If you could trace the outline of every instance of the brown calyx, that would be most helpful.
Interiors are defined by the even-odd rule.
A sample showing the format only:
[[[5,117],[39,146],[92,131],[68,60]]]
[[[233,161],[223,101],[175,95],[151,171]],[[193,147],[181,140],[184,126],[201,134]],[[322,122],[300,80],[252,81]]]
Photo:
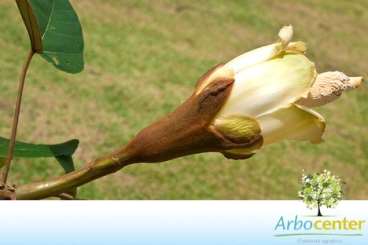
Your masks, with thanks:
[[[227,149],[242,148],[248,147],[262,140],[261,134],[243,142],[235,142],[229,138],[217,131],[215,127],[210,125],[216,115],[222,107],[231,92],[234,81],[234,77],[226,69],[223,65],[218,65],[201,77],[197,84],[195,92],[182,104],[173,112],[140,131],[124,150],[130,152],[133,156],[132,161],[137,162],[160,162],[187,155],[205,152],[222,152]]]

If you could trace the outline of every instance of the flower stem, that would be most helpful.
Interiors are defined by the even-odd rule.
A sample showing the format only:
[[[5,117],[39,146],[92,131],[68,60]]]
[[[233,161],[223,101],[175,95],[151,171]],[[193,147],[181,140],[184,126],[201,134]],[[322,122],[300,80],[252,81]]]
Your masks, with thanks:
[[[124,148],[123,148],[113,153],[95,160],[87,164],[80,169],[61,176],[44,181],[27,184],[19,186],[16,191],[16,199],[19,200],[42,199],[60,194],[69,190],[94,180],[106,175],[113,173],[130,164],[135,163],[134,158],[134,153]]]
[[[18,125],[22,98],[25,81],[26,75],[31,61],[34,54],[34,50],[30,50],[25,63],[21,71],[19,82],[18,92],[17,96],[15,110],[12,125],[11,135],[9,144],[8,148],[8,152],[0,178],[0,184],[4,185],[5,187],[7,181],[10,168],[13,157],[16,139]]]

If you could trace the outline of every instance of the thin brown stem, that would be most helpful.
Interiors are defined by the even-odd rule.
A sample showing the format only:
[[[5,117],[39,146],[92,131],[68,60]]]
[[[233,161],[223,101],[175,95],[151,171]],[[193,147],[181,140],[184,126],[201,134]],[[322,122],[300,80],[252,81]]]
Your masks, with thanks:
[[[15,110],[12,124],[11,135],[9,144],[7,157],[4,164],[3,170],[0,177],[0,184],[6,185],[7,180],[13,157],[16,139],[18,125],[22,98],[24,87],[26,75],[31,61],[34,54],[34,50],[31,50],[28,55],[25,63],[22,69],[19,81],[18,93],[17,96]]]

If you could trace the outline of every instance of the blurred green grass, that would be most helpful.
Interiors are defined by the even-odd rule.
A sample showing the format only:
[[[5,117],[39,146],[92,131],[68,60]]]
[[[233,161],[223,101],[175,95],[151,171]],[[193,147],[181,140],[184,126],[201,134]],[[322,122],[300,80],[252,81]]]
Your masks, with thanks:
[[[84,30],[86,46],[86,70],[79,75],[69,75],[59,72],[39,58],[33,60],[27,81],[19,131],[19,139],[32,142],[53,143],[79,137],[81,144],[76,156],[78,166],[127,142],[140,129],[161,116],[171,111],[190,94],[197,78],[213,65],[227,60],[245,51],[274,41],[278,30],[282,25],[293,24],[296,32],[296,38],[308,42],[308,56],[315,61],[319,71],[340,70],[350,75],[367,75],[368,61],[368,2],[364,0],[349,1],[335,0],[270,1],[232,0],[195,1],[161,0],[148,1],[138,0],[99,0],[79,1],[73,0],[73,4],[79,14]],[[338,175],[347,183],[345,187],[346,197],[350,199],[368,199],[368,91],[366,87],[344,95],[338,101],[319,110],[328,121],[324,144],[314,145],[302,142],[284,142],[266,147],[254,157],[245,161],[235,161],[224,159],[222,155],[213,153],[190,156],[159,164],[140,164],[130,166],[117,173],[81,187],[79,197],[87,199],[295,199],[302,171],[319,171],[326,168]],[[0,92],[0,135],[8,137],[19,71],[28,50],[28,38],[13,0],[0,1]],[[20,184],[61,174],[61,170],[53,160],[16,160],[12,168],[11,181]]]

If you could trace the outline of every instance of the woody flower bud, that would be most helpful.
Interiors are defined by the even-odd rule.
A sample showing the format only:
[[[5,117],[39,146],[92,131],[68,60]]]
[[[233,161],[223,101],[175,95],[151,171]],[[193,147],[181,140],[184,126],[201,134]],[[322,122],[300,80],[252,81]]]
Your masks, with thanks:
[[[361,77],[351,78],[339,72],[318,74],[314,64],[304,55],[306,48],[304,42],[291,42],[293,34],[292,26],[286,26],[279,31],[279,39],[276,43],[253,50],[237,57],[227,63],[216,66],[200,78],[193,94],[173,112],[157,122],[142,130],[130,143],[127,148],[135,157],[134,161],[153,162],[163,161],[190,154],[205,152],[222,152],[227,158],[240,159],[249,158],[264,145],[270,144],[285,139],[308,140],[312,143],[320,143],[325,127],[325,121],[323,117],[307,107],[323,105],[334,100],[344,91],[357,87],[362,81]]]

